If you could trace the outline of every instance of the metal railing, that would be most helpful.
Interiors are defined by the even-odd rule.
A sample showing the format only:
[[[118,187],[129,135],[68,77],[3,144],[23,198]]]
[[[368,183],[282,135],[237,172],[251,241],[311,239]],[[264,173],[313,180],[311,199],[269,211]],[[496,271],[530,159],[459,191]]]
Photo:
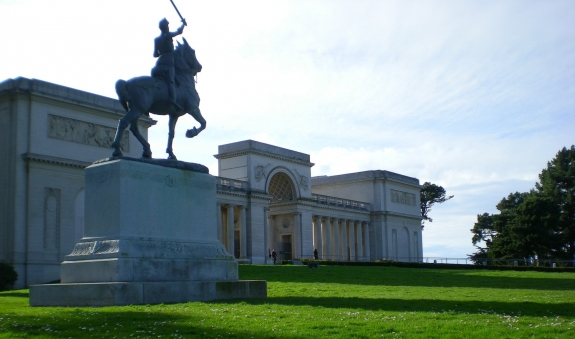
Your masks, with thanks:
[[[515,258],[497,259],[493,259],[489,258],[483,259],[457,258],[433,257],[427,257],[423,258],[423,263],[435,263],[458,264],[468,264],[466,265],[474,264],[490,266],[528,266],[551,267],[575,267],[575,260],[544,259],[539,259],[531,260],[522,258],[520,259]]]

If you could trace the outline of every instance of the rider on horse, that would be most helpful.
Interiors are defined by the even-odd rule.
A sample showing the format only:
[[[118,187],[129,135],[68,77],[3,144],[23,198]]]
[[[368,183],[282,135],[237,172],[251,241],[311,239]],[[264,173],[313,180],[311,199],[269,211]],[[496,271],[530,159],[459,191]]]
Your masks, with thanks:
[[[161,33],[154,41],[154,52],[153,56],[158,59],[155,66],[152,70],[151,75],[154,77],[159,77],[166,81],[168,87],[169,97],[173,106],[178,110],[182,109],[176,101],[175,79],[174,60],[173,54],[174,50],[174,46],[172,38],[178,35],[182,34],[185,25],[185,21],[175,32],[169,32],[169,22],[164,18],[159,22],[159,26]]]

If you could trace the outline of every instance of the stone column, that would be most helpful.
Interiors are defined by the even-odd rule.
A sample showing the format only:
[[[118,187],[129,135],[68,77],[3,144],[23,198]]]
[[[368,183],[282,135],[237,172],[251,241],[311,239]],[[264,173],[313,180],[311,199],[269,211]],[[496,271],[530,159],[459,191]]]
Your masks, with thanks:
[[[363,228],[364,247],[365,259],[367,261],[371,261],[370,249],[369,230],[369,222],[362,222]]]
[[[326,218],[325,222],[323,226],[324,227],[324,231],[323,233],[325,234],[323,243],[323,247],[324,259],[331,260],[332,260],[331,237],[332,237],[331,232],[331,223],[329,218]]]
[[[268,253],[269,255],[268,248],[271,252],[271,245],[269,242],[269,219],[268,221],[269,215],[269,209],[268,207],[264,207],[264,220],[263,218],[264,226],[263,228],[264,232],[264,256],[265,254],[264,262],[268,264],[270,257],[269,259]]]
[[[336,261],[340,260],[341,252],[340,234],[339,219],[335,218],[330,218],[333,222],[333,234],[332,238],[333,248],[332,255],[330,259]]]
[[[300,260],[301,258],[301,232],[300,213],[298,212],[293,212],[294,228],[293,238],[292,249],[293,247],[292,259],[296,259]]]
[[[240,258],[243,259],[247,258],[247,224],[246,211],[247,207],[243,206],[239,206],[240,210]]]
[[[322,225],[321,218],[320,216],[316,216],[315,220],[314,235],[314,250],[317,249],[318,253],[318,258],[322,258],[323,257],[322,244]]]
[[[268,227],[268,239],[269,247],[270,251],[275,248],[275,216],[269,214],[268,218],[269,222]],[[271,260],[274,258],[270,259]]]
[[[349,253],[348,248],[349,244],[348,239],[348,232],[347,221],[346,219],[342,219],[341,226],[342,224],[342,261],[349,261]]]
[[[234,206],[230,204],[228,205],[227,206],[227,249],[229,253],[233,256],[235,256],[234,251]]]
[[[356,252],[356,244],[355,229],[356,231],[355,225],[355,221],[351,220],[350,219],[349,226],[349,236],[350,256],[350,261],[357,261]]]
[[[362,222],[358,221],[356,221],[356,237],[357,241],[356,256],[356,261],[364,261],[363,244]]]
[[[224,243],[222,235],[223,230],[222,217],[222,210],[221,212],[222,207],[221,203],[217,203],[216,205],[217,219],[217,237],[221,244],[222,243],[223,244]]]

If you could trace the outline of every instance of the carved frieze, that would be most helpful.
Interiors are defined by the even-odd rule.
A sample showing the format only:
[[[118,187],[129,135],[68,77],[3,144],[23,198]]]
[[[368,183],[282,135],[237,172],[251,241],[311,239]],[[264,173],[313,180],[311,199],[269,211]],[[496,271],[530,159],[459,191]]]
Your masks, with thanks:
[[[115,136],[116,128],[101,125],[50,114],[48,116],[48,137],[97,147],[110,148]],[[124,151],[129,151],[129,133],[123,133],[121,141],[121,149]]]
[[[44,248],[50,250],[55,250],[59,249],[60,227],[60,190],[55,188],[50,188],[46,187],[44,197]]]
[[[415,194],[399,191],[391,189],[391,202],[396,203],[403,204],[411,206],[415,206],[416,201]]]

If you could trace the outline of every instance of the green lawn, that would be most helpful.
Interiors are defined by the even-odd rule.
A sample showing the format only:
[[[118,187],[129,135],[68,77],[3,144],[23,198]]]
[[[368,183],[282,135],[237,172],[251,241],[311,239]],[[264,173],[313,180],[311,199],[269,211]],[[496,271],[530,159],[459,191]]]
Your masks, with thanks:
[[[268,281],[268,299],[256,300],[145,306],[90,308],[29,308],[27,290],[0,292],[0,338],[46,337],[51,338],[163,338],[167,337],[236,338],[380,338],[575,338],[575,273],[414,269],[390,267],[358,267],[322,266],[318,269],[309,269],[303,266],[274,266],[244,265],[240,268],[240,279],[263,279]]]

